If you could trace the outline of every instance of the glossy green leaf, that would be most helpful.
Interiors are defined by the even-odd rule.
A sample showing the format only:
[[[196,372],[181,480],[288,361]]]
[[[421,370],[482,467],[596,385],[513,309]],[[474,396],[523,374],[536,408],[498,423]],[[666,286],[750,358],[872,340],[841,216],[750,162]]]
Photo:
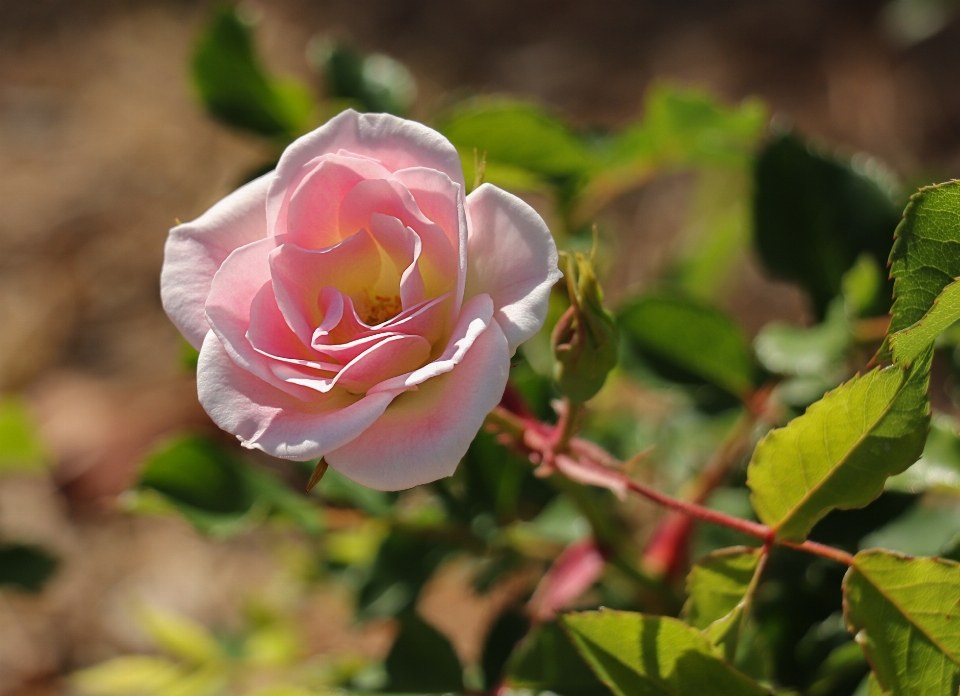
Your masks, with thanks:
[[[555,622],[547,622],[533,629],[516,648],[507,663],[505,685],[539,691],[549,691],[566,696],[610,696],[610,691],[597,677],[574,646],[569,636]]]
[[[955,696],[960,688],[960,564],[935,558],[912,558],[881,551],[867,551],[858,553],[843,582],[845,615],[849,630],[855,634],[873,668],[880,686],[893,695],[920,694],[927,696]]]
[[[621,330],[631,344],[643,354],[649,354],[673,366],[713,384],[737,397],[746,397],[754,386],[755,369],[749,345],[741,329],[723,313],[706,305],[684,298],[662,295],[647,295],[629,305],[619,313],[618,319]]]
[[[702,631],[711,642],[721,648],[728,662],[733,662],[752,596],[758,582],[761,557],[761,550],[739,547],[715,552],[698,561],[691,570],[687,578],[687,588],[688,598],[684,606],[682,615],[690,625]]]
[[[54,573],[59,563],[58,559],[42,548],[33,545],[0,543],[0,588],[7,586],[14,587],[22,591],[32,593],[39,592]]]
[[[464,103],[438,129],[461,151],[472,154],[474,147],[480,155],[486,154],[487,161],[518,167],[544,177],[580,177],[593,165],[590,151],[562,122],[534,104],[516,101],[483,99]]]
[[[184,671],[171,661],[159,657],[141,656],[124,656],[112,659],[74,673],[71,678],[72,684],[80,694],[87,696],[154,696],[162,693],[183,677]]]
[[[388,676],[387,690],[402,693],[433,693],[458,692],[463,689],[463,672],[458,658],[449,640],[415,613],[407,613],[401,619],[400,630],[385,661],[385,666]]]
[[[889,336],[889,344],[892,351],[894,361],[902,365],[909,365],[945,330],[960,319],[960,281],[954,281],[945,287],[924,317],[914,324]]]
[[[354,102],[358,108],[364,111],[381,112],[403,115],[409,110],[416,95],[416,84],[413,77],[404,65],[392,58],[383,54],[375,54],[365,57],[346,45],[330,41],[323,41],[313,47],[310,57],[315,65],[324,72],[329,97]]]
[[[602,610],[568,615],[562,619],[577,648],[603,682],[619,696],[701,696],[708,694],[719,696],[734,696],[769,695],[770,691],[754,682],[724,661],[717,650],[699,631],[677,619],[624,612]]]
[[[192,60],[192,77],[197,92],[210,113],[226,124],[267,136],[291,139],[306,130],[310,114],[314,107],[313,99],[306,87],[295,81],[275,78],[267,74],[257,57],[250,28],[232,7],[222,7],[216,11],[197,43]]]
[[[0,398],[0,474],[29,471],[39,471],[46,468],[50,459],[49,454],[41,440],[35,424],[25,402],[16,396]]]
[[[920,322],[930,311],[938,297],[960,274],[960,182],[953,181],[924,188],[912,196],[903,214],[903,219],[896,231],[896,240],[890,256],[890,272],[894,280],[894,296],[889,333],[895,334]]]
[[[798,283],[807,291],[818,314],[823,316],[831,299],[840,293],[843,275],[863,253],[869,254],[881,266],[885,264],[900,215],[900,206],[891,194],[889,185],[875,172],[876,166],[855,166],[815,150],[791,134],[783,134],[771,140],[758,158],[755,168],[754,224],[756,245],[765,267],[775,276]]]
[[[928,352],[910,370],[904,371],[894,366],[859,375],[829,393],[786,426],[770,431],[757,446],[748,468],[748,484],[752,491],[752,502],[760,520],[773,528],[779,538],[797,541],[803,540],[817,521],[834,508],[848,509],[864,506],[881,494],[886,478],[901,472],[916,461],[922,452],[930,417],[927,390],[932,353]]]

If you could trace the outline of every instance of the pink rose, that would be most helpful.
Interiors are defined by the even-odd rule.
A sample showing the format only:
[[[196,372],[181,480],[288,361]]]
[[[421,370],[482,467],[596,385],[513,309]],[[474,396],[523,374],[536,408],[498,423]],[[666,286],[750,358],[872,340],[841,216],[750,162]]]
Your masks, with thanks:
[[[194,221],[174,227],[167,241],[161,281],[162,304],[175,325],[199,351],[198,399],[218,426],[236,435],[245,446],[295,461],[324,457],[331,467],[363,485],[382,490],[404,489],[452,474],[487,415],[499,401],[507,381],[511,355],[544,323],[550,289],[559,277],[556,246],[542,218],[520,198],[485,184],[466,197],[458,152],[442,135],[420,124],[388,115],[345,112],[288,146],[275,170],[235,191]]]

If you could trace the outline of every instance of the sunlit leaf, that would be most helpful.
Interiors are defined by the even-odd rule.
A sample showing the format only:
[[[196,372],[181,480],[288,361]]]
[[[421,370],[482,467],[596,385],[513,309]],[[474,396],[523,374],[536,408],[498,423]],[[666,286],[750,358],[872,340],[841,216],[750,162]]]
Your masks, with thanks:
[[[22,591],[34,593],[40,591],[53,574],[59,564],[58,559],[43,548],[28,544],[6,543],[0,542],[0,588],[7,586],[14,587]]]
[[[461,104],[450,117],[440,124],[439,129],[459,149],[470,154],[475,147],[481,156],[485,153],[489,164],[497,163],[520,168],[544,177],[578,177],[584,174],[592,164],[591,154],[584,144],[559,120],[534,104],[516,101],[483,99]]]
[[[770,691],[754,682],[724,661],[715,647],[696,629],[677,619],[624,612],[603,610],[567,615],[563,622],[578,649],[599,677],[619,696],[702,696],[707,693],[722,696],[770,695]]]
[[[24,401],[13,395],[0,399],[0,474],[29,471],[39,471],[46,468],[50,459],[48,451],[42,442],[33,419]]]
[[[765,266],[775,276],[798,283],[808,292],[817,313],[823,316],[831,299],[840,293],[843,275],[863,253],[869,254],[881,266],[885,265],[892,243],[892,236],[900,216],[900,206],[891,195],[889,186],[875,172],[876,167],[852,165],[817,151],[792,134],[782,134],[771,140],[758,158],[755,169],[754,229],[756,245]]]
[[[643,354],[648,353],[684,371],[711,383],[737,397],[746,397],[753,388],[755,376],[755,368],[749,346],[741,329],[730,319],[718,310],[689,299],[663,295],[647,295],[634,302],[621,311],[618,318],[621,331],[631,344]]]
[[[144,656],[125,656],[112,659],[92,667],[75,672],[71,677],[71,684],[84,696],[155,696],[182,678],[184,671],[174,663],[164,658]]]
[[[191,618],[164,611],[148,605],[143,605],[138,613],[139,624],[158,648],[171,655],[194,664],[201,665],[214,662],[222,657],[222,652],[216,640],[204,626]]]
[[[683,616],[691,626],[701,630],[711,642],[721,648],[728,662],[733,662],[752,596],[757,584],[762,550],[741,547],[722,550],[709,555],[696,563],[687,577],[687,588],[688,598],[683,610]]]
[[[305,130],[313,107],[313,99],[306,87],[293,80],[275,78],[267,74],[256,55],[250,28],[232,7],[222,7],[215,12],[197,43],[192,60],[192,74],[195,87],[204,104],[213,116],[232,126],[249,130],[262,135],[291,139]]]
[[[385,661],[385,666],[388,676],[387,690],[400,693],[431,693],[458,692],[463,689],[463,672],[457,655],[447,638],[415,613],[410,612],[401,617],[400,630]]]
[[[507,663],[504,684],[516,688],[524,688],[534,690],[546,690],[566,696],[609,696],[610,691],[593,672],[562,629],[556,623],[550,622],[536,627],[517,647]]]
[[[748,484],[752,491],[752,501],[760,520],[773,528],[779,538],[797,541],[804,539],[816,522],[834,508],[846,509],[864,506],[881,494],[886,478],[901,472],[920,458],[930,418],[927,391],[931,355],[929,351],[911,370],[903,371],[894,366],[860,375],[830,392],[783,428],[773,430],[757,445],[748,468]]]
[[[960,564],[933,558],[911,558],[880,551],[866,551],[857,554],[843,584],[846,622],[866,654],[881,687],[892,694],[923,694],[927,696],[955,696],[960,686]]]
[[[882,689],[879,684],[874,673],[872,671],[862,682],[855,692],[853,696],[889,696]]]

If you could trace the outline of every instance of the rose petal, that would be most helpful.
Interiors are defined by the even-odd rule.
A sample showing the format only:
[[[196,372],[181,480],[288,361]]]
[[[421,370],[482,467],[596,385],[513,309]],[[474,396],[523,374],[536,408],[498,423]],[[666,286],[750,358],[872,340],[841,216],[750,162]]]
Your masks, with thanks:
[[[382,415],[397,393],[384,392],[360,398],[339,389],[321,400],[302,402],[272,386],[235,364],[214,333],[210,332],[202,345],[198,366],[198,390],[201,403],[214,422],[221,428],[237,436],[246,447],[259,449],[277,457],[296,460],[306,460],[320,457],[357,437]]]
[[[251,345],[261,354],[291,359],[308,360],[316,360],[318,356],[300,340],[289,327],[278,307],[271,282],[267,280],[256,294],[251,304],[249,312],[249,322],[246,336]]]
[[[321,393],[326,393],[339,386],[354,394],[363,394],[372,386],[379,383],[398,372],[406,372],[422,365],[430,356],[430,344],[419,336],[398,335],[384,337],[381,341],[375,342],[331,377],[313,374],[308,370],[290,365],[277,365],[273,367],[275,374],[289,382],[313,389]]]
[[[194,221],[179,225],[171,230],[166,243],[160,284],[162,304],[171,320],[184,336],[195,348],[199,349],[209,328],[204,309],[214,276],[227,257],[236,249],[266,236],[265,202],[267,190],[273,177],[271,172],[243,186],[217,203]]]
[[[469,350],[452,371],[421,384],[418,389],[398,396],[380,418],[357,438],[326,455],[329,465],[352,480],[377,490],[401,490],[451,475],[489,413],[498,403],[506,385],[509,369],[509,350],[505,336],[496,322],[492,322],[473,342]],[[375,395],[368,391],[367,399]]]
[[[450,248],[456,254],[458,271],[458,283],[453,308],[454,313],[462,304],[466,274],[467,240],[467,224],[463,188],[441,172],[423,167],[413,167],[394,172],[394,179],[403,184],[414,198],[421,212],[440,227],[446,235]],[[445,255],[449,253],[443,250],[435,252],[434,247],[441,247],[437,240],[429,239],[425,241],[427,258],[435,258],[438,254]]]
[[[465,298],[481,293],[490,294],[496,309],[495,316],[507,337],[512,355],[517,346],[538,332],[545,321],[551,287],[563,276],[557,268],[558,256],[554,241],[543,219],[524,201],[498,188],[484,184],[468,196],[466,201],[469,229]]]
[[[359,114],[351,109],[342,112],[314,131],[299,138],[285,150],[277,165],[276,176],[269,189],[267,203],[267,226],[270,233],[274,233],[287,191],[304,166],[318,156],[345,151],[374,159],[391,171],[417,166],[422,166],[442,171],[458,184],[463,185],[463,178],[459,155],[451,143],[439,133],[423,125],[387,114]]]
[[[359,296],[374,288],[380,272],[380,253],[370,234],[365,230],[361,230],[334,246],[320,250],[308,250],[292,244],[283,243],[270,254],[269,266],[278,305],[291,328],[306,345],[311,342],[314,330],[323,319],[319,302],[321,289],[332,287],[344,294]]]
[[[214,277],[205,308],[209,325],[233,360],[241,367],[248,370],[276,387],[300,398],[310,398],[310,392],[304,388],[288,384],[277,378],[270,368],[272,360],[255,350],[247,338],[250,321],[250,310],[257,295],[265,283],[270,280],[268,259],[270,252],[283,242],[284,237],[268,237],[239,248],[229,255]]]
[[[398,282],[402,307],[411,307],[424,301],[427,294],[418,264],[421,255],[422,247],[420,238],[413,229],[405,226],[395,217],[378,213],[374,213],[370,218],[369,230],[389,258],[399,276]]]
[[[308,170],[291,194],[285,210],[281,215],[280,231],[288,234],[289,241],[299,246],[310,249],[321,249],[339,243],[342,238],[339,222],[339,209],[344,198],[354,186],[367,179],[390,177],[390,172],[373,160],[366,158],[327,155],[317,159],[315,166]]]
[[[457,256],[443,229],[424,215],[410,192],[398,181],[384,179],[380,180],[367,180],[356,185],[344,198],[340,209],[339,220],[342,232],[359,229],[370,229],[372,216],[377,214],[393,216],[416,232],[423,244],[423,253],[419,265],[429,294],[436,295],[453,289],[457,282]]]
[[[371,392],[383,390],[391,391],[412,387],[453,370],[465,357],[473,344],[492,322],[493,306],[492,300],[487,295],[478,295],[465,303],[444,352],[434,361],[418,369],[385,381],[372,388]]]

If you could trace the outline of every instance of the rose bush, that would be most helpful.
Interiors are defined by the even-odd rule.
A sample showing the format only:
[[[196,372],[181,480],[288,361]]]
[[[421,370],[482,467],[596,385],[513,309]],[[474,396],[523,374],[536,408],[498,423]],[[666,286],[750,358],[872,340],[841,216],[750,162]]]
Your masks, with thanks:
[[[550,289],[559,277],[556,248],[546,224],[527,203],[486,183],[466,197],[458,152],[442,135],[420,124],[387,115],[346,111],[287,147],[275,170],[235,191],[194,221],[173,228],[167,241],[161,281],[162,306],[189,342],[199,349],[198,388],[200,401],[217,425],[237,436],[244,445],[283,458],[302,460],[325,457],[330,467],[373,489],[400,490],[450,475],[506,386],[511,354],[544,323]]]

